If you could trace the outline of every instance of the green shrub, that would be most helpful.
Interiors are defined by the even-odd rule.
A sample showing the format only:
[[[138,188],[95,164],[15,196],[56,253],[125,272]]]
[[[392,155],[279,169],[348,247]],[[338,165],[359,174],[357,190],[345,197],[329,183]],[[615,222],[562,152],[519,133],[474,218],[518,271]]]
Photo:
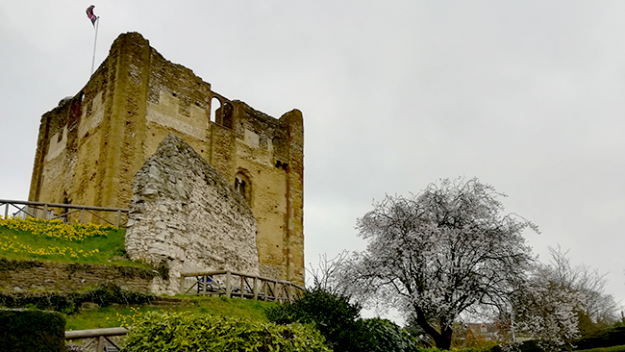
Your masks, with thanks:
[[[279,324],[290,324],[296,322],[306,324],[313,324],[331,345],[332,349],[336,352],[353,351],[359,351],[352,341],[352,336],[357,333],[358,328],[356,322],[359,317],[361,307],[356,304],[351,304],[348,297],[335,295],[319,288],[316,288],[305,292],[301,298],[293,302],[270,308],[265,312],[270,321]]]
[[[578,350],[581,352],[581,351],[586,352],[625,352],[625,345],[621,345],[619,346],[615,346],[602,348],[598,348],[583,350]]]
[[[134,325],[126,337],[124,351],[129,352],[157,351],[164,352],[209,351],[237,351],[256,352],[273,351],[296,352],[330,352],[331,350],[325,345],[323,337],[312,327],[299,324],[284,326],[233,318],[204,315],[196,316],[174,314],[172,315],[161,315],[153,313],[148,313],[145,318]]]
[[[389,320],[377,318],[360,320],[357,323],[357,334],[352,335],[352,343],[356,349],[363,352],[419,352],[417,340],[400,327]]]
[[[621,327],[617,326],[612,328],[606,329],[598,332],[590,336],[581,339],[575,342],[574,344],[578,350],[594,349],[595,348],[616,346],[621,345],[625,345],[625,327]]]
[[[0,344],[2,352],[58,352],[65,351],[65,341],[64,337],[65,321],[62,315],[54,312],[47,312],[35,310],[6,310],[2,309],[0,312]]]

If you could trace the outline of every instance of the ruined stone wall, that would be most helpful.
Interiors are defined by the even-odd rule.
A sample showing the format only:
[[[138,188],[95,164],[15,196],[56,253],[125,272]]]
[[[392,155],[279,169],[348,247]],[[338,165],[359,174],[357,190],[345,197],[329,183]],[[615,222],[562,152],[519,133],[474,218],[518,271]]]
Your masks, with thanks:
[[[85,87],[76,96],[61,100],[58,107],[47,113],[42,117],[30,192],[29,200],[84,205],[121,207],[126,208],[124,203],[111,202],[112,195],[110,190],[114,189],[114,195],[118,193],[113,185],[119,177],[118,173],[111,172],[111,159],[119,159],[119,141],[118,124],[115,118],[116,107],[114,101],[116,91],[124,80],[118,78],[120,66],[125,65],[125,50],[113,45],[109,56],[93,75]],[[131,188],[122,186],[121,190],[127,192]],[[86,221],[92,220],[88,214]]]
[[[182,272],[202,272],[218,270],[227,270],[259,275],[259,263],[256,239],[256,221],[249,206],[242,195],[235,191],[226,180],[182,139],[171,134],[164,139],[153,156],[147,159],[137,174],[133,186],[134,195],[130,205],[126,236],[126,249],[132,261],[139,259],[155,266],[166,260],[168,265],[171,284],[160,289],[164,292],[173,294],[178,292],[178,279]]]
[[[262,275],[304,283],[303,237],[303,120],[300,111],[294,110],[277,119],[255,110],[240,101],[232,100],[212,91],[210,85],[187,68],[167,61],[137,32],[119,35],[114,43],[107,58],[80,92],[68,102],[44,115],[42,119],[29,200],[37,201],[126,208],[132,196],[132,180],[147,158],[155,152],[158,145],[168,134],[173,133],[182,138],[218,171],[235,188],[243,192],[257,220],[258,232],[257,243]],[[220,104],[216,115],[211,122],[210,113],[212,104]],[[245,181],[245,187],[238,187]]]
[[[301,169],[297,169],[297,163],[291,159],[299,157],[303,161],[303,154],[295,152],[292,143],[300,143],[300,150],[303,150],[303,129],[291,130],[292,125],[303,125],[301,113],[296,110],[289,112],[279,119],[275,119],[251,108],[241,101],[229,102],[233,105],[232,131],[235,137],[235,148],[228,148],[235,151],[231,157],[233,161],[229,170],[221,170],[223,174],[233,175],[236,183],[237,174],[247,177],[251,191],[249,202],[258,221],[258,248],[261,259],[261,270],[264,276],[283,278],[292,281],[303,283],[304,272],[303,249],[303,198],[298,202],[293,199],[298,190],[303,190],[303,163],[299,162]],[[293,232],[293,225],[298,222],[302,223],[297,234]],[[299,219],[292,217],[299,206]],[[220,139],[215,136],[215,144],[223,144]],[[302,238],[299,242],[296,237]]]
[[[148,105],[146,117],[148,133],[144,146],[144,155],[149,156],[154,154],[157,146],[168,134],[173,133],[183,136],[186,142],[206,160],[210,149],[210,107],[209,99],[211,95],[210,85],[194,75],[191,70],[181,65],[173,64],[165,59],[153,49],[151,57],[151,66],[149,78],[149,86],[147,99]]]

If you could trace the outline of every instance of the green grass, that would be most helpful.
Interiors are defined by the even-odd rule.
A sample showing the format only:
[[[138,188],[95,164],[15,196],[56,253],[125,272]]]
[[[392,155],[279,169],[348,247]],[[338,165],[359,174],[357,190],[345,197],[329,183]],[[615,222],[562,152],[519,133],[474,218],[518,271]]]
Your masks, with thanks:
[[[95,264],[109,264],[114,257],[124,257],[124,243],[125,229],[108,227],[99,230],[103,235],[88,236],[81,240],[63,238],[59,238],[34,234],[32,230],[28,230],[31,226],[25,224],[22,229],[13,229],[0,223],[0,256],[9,259],[35,259],[65,262],[73,262]],[[80,224],[70,225],[76,228],[77,232],[81,231]],[[46,252],[56,252],[56,254],[42,254]],[[54,223],[47,226],[59,226]],[[38,226],[46,226],[40,224],[34,223]]]
[[[121,258],[125,257],[124,245],[125,229],[101,227],[96,230],[85,229],[85,225],[75,224],[69,225],[56,222],[46,222],[33,220],[10,223],[0,218],[0,258],[23,260],[32,259],[74,263],[128,265],[145,267],[145,265]],[[166,313],[199,314],[207,314],[221,316],[244,317],[258,321],[267,321],[264,309],[278,303],[272,303],[232,298],[232,299],[212,297],[181,296],[177,297],[188,301],[191,305],[164,307],[155,307],[147,305],[137,306],[122,306],[116,305],[83,311],[67,316],[66,330],[78,330],[124,326],[131,325],[144,314],[150,311]],[[44,252],[51,252],[51,248],[64,249],[64,254],[40,254]]]
[[[66,330],[79,330],[125,326],[131,325],[149,311],[155,311],[161,313],[179,313],[192,315],[203,314],[207,314],[219,316],[239,317],[264,322],[268,321],[264,313],[265,309],[278,303],[265,302],[233,298],[229,299],[224,297],[205,297],[199,298],[186,296],[180,297],[195,303],[190,306],[164,307],[142,306],[118,306],[104,307],[67,316]]]

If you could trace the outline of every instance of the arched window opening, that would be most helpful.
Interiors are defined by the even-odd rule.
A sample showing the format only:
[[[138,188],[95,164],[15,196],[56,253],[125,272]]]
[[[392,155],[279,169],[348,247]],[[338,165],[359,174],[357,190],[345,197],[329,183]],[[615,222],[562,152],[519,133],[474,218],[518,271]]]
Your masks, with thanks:
[[[243,196],[249,205],[251,205],[252,191],[251,183],[249,178],[247,175],[240,171],[235,176],[234,188],[236,192],[237,192]]]
[[[210,116],[209,118],[211,122],[216,122],[217,110],[221,108],[221,103],[219,99],[215,97],[213,97],[210,101]]]
[[[246,192],[245,194],[246,188],[245,190],[246,184],[245,180],[241,180],[237,178],[235,181],[235,190],[245,197]]]

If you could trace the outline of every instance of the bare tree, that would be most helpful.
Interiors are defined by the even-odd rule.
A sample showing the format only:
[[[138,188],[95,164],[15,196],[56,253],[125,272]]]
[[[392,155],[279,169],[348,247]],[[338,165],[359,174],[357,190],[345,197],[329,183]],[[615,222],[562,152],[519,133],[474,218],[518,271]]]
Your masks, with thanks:
[[[348,251],[343,251],[333,258],[329,259],[325,253],[319,256],[319,262],[317,268],[310,264],[307,270],[309,276],[312,280],[312,288],[318,288],[338,296],[346,296],[348,292],[347,288],[341,278],[340,272],[344,263],[347,259],[349,255]]]
[[[398,309],[407,316],[412,316],[418,324],[434,341],[439,349],[449,349],[453,332],[453,324],[460,314],[483,305],[497,307],[504,306],[506,297],[526,279],[526,273],[532,260],[531,251],[520,234],[527,227],[537,230],[535,225],[519,216],[502,214],[504,208],[499,199],[505,195],[497,192],[492,186],[480,183],[478,179],[450,181],[446,179],[437,184],[430,184],[421,194],[407,198],[400,196],[388,196],[382,201],[374,204],[374,209],[358,220],[357,227],[361,236],[369,241],[366,251],[354,254],[345,264],[342,272],[344,281],[348,282],[353,297],[359,298],[363,301],[374,298]]]

